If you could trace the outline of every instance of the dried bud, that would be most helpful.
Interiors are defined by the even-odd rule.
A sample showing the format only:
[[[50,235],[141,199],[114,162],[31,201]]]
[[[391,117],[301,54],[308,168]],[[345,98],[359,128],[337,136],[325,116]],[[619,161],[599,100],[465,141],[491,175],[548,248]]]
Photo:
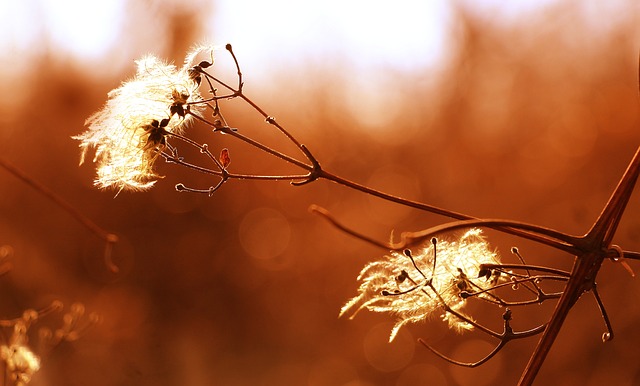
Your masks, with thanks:
[[[228,149],[224,148],[225,149],[222,149],[220,154],[220,158],[219,160],[224,169],[226,169],[229,165],[231,161]]]

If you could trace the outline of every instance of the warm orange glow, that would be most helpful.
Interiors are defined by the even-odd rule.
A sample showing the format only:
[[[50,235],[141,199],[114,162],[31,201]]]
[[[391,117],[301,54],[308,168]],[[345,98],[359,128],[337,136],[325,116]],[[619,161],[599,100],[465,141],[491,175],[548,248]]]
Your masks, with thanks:
[[[91,152],[81,168],[77,136],[86,130],[85,121],[104,106],[109,91],[136,77],[136,60],[150,54],[181,67],[185,55],[195,43],[232,44],[243,71],[246,94],[312,150],[325,170],[374,188],[479,217],[505,218],[548,226],[578,235],[595,219],[640,142],[640,105],[638,101],[638,6],[635,1],[481,0],[388,1],[88,0],[0,0],[0,156],[59,195],[101,227],[119,236],[111,255],[118,272],[104,265],[104,242],[21,180],[0,167],[0,320],[23,317],[24,309],[41,310],[60,300],[66,309],[42,317],[29,330],[28,347],[40,361],[30,385],[195,385],[432,386],[516,384],[537,337],[511,345],[478,369],[461,369],[444,362],[415,341],[420,338],[454,359],[474,361],[486,355],[496,341],[474,330],[461,336],[450,331],[438,313],[402,327],[393,343],[387,343],[397,319],[384,313],[362,312],[353,320],[338,317],[341,307],[358,293],[357,277],[363,266],[389,253],[342,233],[308,211],[310,203],[325,207],[345,226],[382,242],[444,222],[444,218],[367,196],[322,179],[299,187],[284,181],[230,180],[211,196],[175,192],[177,182],[207,190],[218,179],[154,158],[157,182],[145,192],[102,191],[93,187],[96,171]],[[597,281],[616,333],[613,341],[602,344],[603,323],[591,298],[579,299],[536,382],[543,385],[639,384],[638,283],[618,264],[605,261]],[[289,173],[293,168],[197,121],[184,132],[202,142],[234,172]],[[221,105],[228,124],[289,154],[300,155],[264,118],[238,100],[222,100]],[[487,230],[488,243],[505,259],[516,260],[508,249],[516,245],[530,264],[570,269],[573,257]],[[41,325],[50,336],[74,318],[65,317],[74,301],[103,320],[78,334],[81,338],[47,351],[37,347]],[[613,242],[626,250],[640,250],[640,198],[636,190]],[[519,330],[545,323],[552,309],[546,302],[522,313],[514,311],[513,328]],[[498,332],[503,328],[503,316],[469,300],[464,310]],[[217,51],[211,72],[234,85],[237,80],[231,57],[224,49]],[[215,170],[214,161],[199,150],[176,141],[180,158]],[[0,326],[0,343],[6,343],[13,331]],[[124,101],[119,117],[126,116],[134,102]],[[159,114],[164,114],[166,101],[160,98]],[[626,259],[633,270],[638,271],[638,262]],[[136,144],[149,140],[146,132]]]

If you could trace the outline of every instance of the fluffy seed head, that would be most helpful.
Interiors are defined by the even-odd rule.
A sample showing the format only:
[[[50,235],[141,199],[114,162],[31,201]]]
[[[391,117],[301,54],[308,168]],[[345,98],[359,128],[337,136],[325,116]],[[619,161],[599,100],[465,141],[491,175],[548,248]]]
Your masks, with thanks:
[[[40,360],[26,344],[26,335],[27,327],[26,322],[20,321],[14,327],[14,331],[9,343],[0,346],[0,358],[4,362],[7,373],[14,382],[15,385],[25,385],[29,383],[32,377],[40,368]]]
[[[450,327],[459,332],[474,328],[470,323],[445,310],[445,306],[471,320],[463,311],[467,299],[460,296],[461,292],[469,289],[473,286],[477,289],[486,289],[495,284],[485,277],[477,278],[481,264],[499,264],[498,255],[490,249],[479,228],[469,229],[458,241],[439,240],[435,246],[431,243],[414,254],[409,253],[405,254],[393,252],[382,260],[371,262],[364,267],[358,278],[361,283],[357,295],[342,307],[340,316],[347,314],[352,318],[362,309],[377,312],[387,312],[395,315],[397,319],[390,335],[391,342],[401,327],[407,324],[422,321],[438,313]]]
[[[187,105],[202,99],[199,93],[199,83],[194,79],[192,69],[197,54],[211,47],[200,47],[188,54],[184,66],[180,69],[153,56],[147,56],[137,61],[137,72],[134,78],[125,82],[119,87],[109,92],[107,101],[104,107],[86,120],[87,131],[73,138],[81,141],[81,164],[90,148],[95,148],[94,160],[97,164],[97,176],[94,182],[100,188],[114,187],[119,191],[123,189],[140,190],[150,188],[159,176],[153,171],[153,163],[164,146],[166,133],[179,133],[191,118],[191,114],[185,114],[185,110],[193,112],[197,105]]]

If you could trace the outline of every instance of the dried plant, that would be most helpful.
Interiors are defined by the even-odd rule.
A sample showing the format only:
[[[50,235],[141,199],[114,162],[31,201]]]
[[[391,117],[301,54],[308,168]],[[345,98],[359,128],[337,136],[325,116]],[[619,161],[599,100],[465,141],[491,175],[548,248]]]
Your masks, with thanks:
[[[85,316],[85,310],[83,305],[79,303],[72,304],[68,311],[61,316],[62,325],[53,329],[49,326],[52,322],[45,320],[51,314],[59,313],[65,309],[61,301],[55,301],[40,310],[27,309],[19,317],[11,319],[0,319],[0,331],[2,331],[0,342],[0,359],[4,365],[4,380],[3,385],[23,386],[29,384],[32,378],[41,369],[41,357],[64,341],[74,341],[78,339],[93,325],[99,322],[100,317],[93,313]],[[36,324],[40,324],[35,345],[30,343],[33,337],[30,332]]]
[[[88,148],[95,147],[96,151],[94,161],[98,163],[98,175],[95,182],[98,187],[115,187],[119,189],[143,190],[152,186],[158,177],[153,170],[153,164],[158,155],[158,150],[162,150],[166,144],[165,137],[169,134],[179,135],[194,115],[185,113],[184,107],[201,101],[197,79],[198,74],[191,70],[195,56],[202,49],[193,52],[187,59],[183,67],[179,71],[175,66],[166,64],[157,58],[149,56],[137,61],[138,70],[135,78],[126,82],[111,92],[106,106],[87,120],[88,130],[75,138],[82,141],[82,163]]]
[[[421,249],[415,254],[408,249],[402,253],[394,252],[386,256],[384,260],[372,262],[364,267],[358,278],[362,283],[359,289],[359,295],[355,297],[342,308],[340,315],[352,313],[351,318],[362,309],[378,312],[388,312],[397,316],[398,320],[391,333],[389,341],[394,339],[399,329],[406,324],[424,320],[436,312],[442,311],[441,317],[455,330],[461,331],[473,329],[476,324],[462,310],[469,296],[462,296],[462,292],[485,292],[495,285],[502,275],[480,275],[480,268],[485,264],[498,265],[499,261],[495,252],[491,251],[486,240],[482,237],[480,228],[473,228],[465,233],[458,241],[452,242],[432,240],[429,246]]]
[[[479,218],[381,192],[326,171],[310,150],[244,93],[243,75],[231,45],[226,45],[237,71],[237,81],[234,85],[219,78],[213,72],[213,49],[200,46],[189,54],[180,70],[151,56],[139,61],[137,75],[109,94],[109,99],[102,109],[87,120],[88,130],[77,136],[83,155],[91,148],[95,148],[98,171],[95,183],[99,188],[112,188],[119,192],[123,190],[142,190],[150,188],[158,177],[152,167],[159,157],[169,163],[211,176],[215,181],[206,187],[193,187],[180,183],[175,186],[178,191],[212,195],[230,179],[253,180],[285,180],[296,186],[322,179],[405,206],[447,217],[454,221],[421,231],[401,233],[399,241],[382,242],[349,228],[323,208],[312,206],[311,210],[348,234],[390,251],[384,259],[366,264],[361,273],[359,294],[344,306],[341,313],[353,315],[362,309],[393,314],[397,319],[389,339],[403,326],[438,314],[453,328],[460,331],[476,329],[498,340],[495,349],[476,362],[460,362],[439,353],[424,340],[419,341],[439,356],[452,363],[472,367],[482,364],[495,355],[510,341],[542,334],[520,381],[521,386],[532,384],[569,311],[584,293],[592,292],[599,306],[606,326],[603,341],[613,338],[612,328],[596,288],[597,274],[604,261],[618,262],[630,269],[624,259],[640,259],[640,254],[611,244],[640,172],[640,148],[635,155],[606,206],[591,228],[581,237],[544,227],[510,220]],[[259,175],[232,171],[230,152],[226,148],[214,150],[207,144],[193,140],[185,126],[190,121],[209,128],[212,136],[225,134],[299,169],[302,173]],[[553,248],[576,257],[570,272],[527,264],[516,248],[512,251],[518,260],[517,264],[502,263],[481,235],[481,228],[492,229]],[[231,126],[223,114],[223,105],[233,101],[245,102],[299,151],[298,156],[289,155],[244,134],[243,130]],[[516,332],[510,327],[514,308],[547,301],[558,300],[550,321],[525,331]],[[496,332],[475,321],[464,309],[467,302],[473,299],[505,308],[503,332]],[[205,157],[205,163],[190,159],[178,151],[180,145],[194,148]],[[529,300],[509,301],[503,291],[509,288],[529,294]],[[547,282],[565,283],[563,291],[549,292],[543,288]],[[467,232],[457,240],[451,240],[449,235],[459,231]],[[198,63],[195,58],[203,53],[206,57]]]
[[[62,315],[62,325],[53,329],[46,323],[41,323],[47,315],[61,312],[64,308],[63,302],[55,301],[40,310],[30,309],[25,310],[20,317],[9,319],[0,319],[0,328],[2,332],[0,342],[0,359],[4,365],[4,385],[24,386],[30,383],[33,376],[41,368],[41,356],[65,341],[74,341],[80,338],[86,330],[100,321],[100,317],[94,313],[86,314],[84,305],[80,303],[75,303],[70,306],[69,310]],[[89,219],[76,208],[50,189],[36,181],[21,170],[4,159],[0,158],[0,167],[28,185],[40,194],[46,197],[74,218],[86,228],[105,242],[105,247],[103,257],[106,265],[111,272],[118,272],[118,268],[111,259],[111,253],[113,246],[118,240],[116,235],[106,231]],[[0,246],[0,276],[9,273],[12,268],[10,258],[12,254],[12,248],[8,246]],[[30,329],[37,324],[41,324],[38,330],[38,342],[39,350],[35,350],[30,343]]]

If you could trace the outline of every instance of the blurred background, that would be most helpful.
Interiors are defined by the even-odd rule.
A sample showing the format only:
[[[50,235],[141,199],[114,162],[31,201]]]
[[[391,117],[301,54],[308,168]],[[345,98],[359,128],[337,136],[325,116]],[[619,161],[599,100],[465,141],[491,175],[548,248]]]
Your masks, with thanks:
[[[392,233],[424,229],[448,220],[380,201],[323,180],[297,188],[283,182],[231,181],[212,197],[175,192],[178,181],[205,189],[216,181],[160,161],[157,168],[164,177],[150,192],[99,191],[92,186],[95,171],[91,163],[78,167],[79,149],[72,137],[83,131],[85,119],[104,105],[107,92],[135,73],[133,61],[149,52],[179,64],[194,43],[232,44],[242,67],[247,94],[312,150],[326,170],[388,192],[479,217],[510,218],[580,235],[590,228],[639,145],[638,50],[640,43],[640,4],[635,0],[589,1],[333,1],[117,1],[30,0],[0,3],[0,156],[63,197],[91,219],[120,237],[113,256],[122,271],[113,275],[102,263],[102,242],[47,199],[0,168],[0,242],[14,269],[0,279],[0,318],[11,318],[60,298],[64,303],[82,302],[87,310],[101,314],[104,322],[86,332],[78,342],[64,343],[42,357],[42,369],[33,377],[32,385],[224,385],[395,386],[516,384],[538,338],[512,342],[489,363],[475,369],[458,368],[443,361],[415,342],[420,336],[457,360],[475,361],[498,343],[480,334],[455,335],[435,319],[403,329],[394,343],[387,343],[393,317],[362,312],[356,319],[337,318],[341,306],[357,292],[356,278],[363,264],[386,253],[345,235],[307,211],[310,204],[322,205],[351,227],[384,241]],[[606,262],[597,281],[617,337],[603,345],[604,324],[590,293],[576,304],[538,377],[538,384],[589,385],[640,383],[639,337],[640,283],[619,266]],[[229,147],[234,172],[276,173],[290,168],[197,125],[188,133],[217,150]],[[255,113],[237,101],[222,105],[229,123],[244,133],[296,155]],[[570,269],[573,257],[488,231],[489,241],[509,260],[509,248],[517,245],[529,263]],[[634,195],[614,241],[625,249],[640,251],[640,193]],[[553,303],[514,311],[514,329],[530,328],[547,320]],[[479,304],[470,306],[478,319],[500,331],[500,312]],[[221,49],[213,71],[234,83],[232,61]],[[54,315],[42,323],[62,323]]]

